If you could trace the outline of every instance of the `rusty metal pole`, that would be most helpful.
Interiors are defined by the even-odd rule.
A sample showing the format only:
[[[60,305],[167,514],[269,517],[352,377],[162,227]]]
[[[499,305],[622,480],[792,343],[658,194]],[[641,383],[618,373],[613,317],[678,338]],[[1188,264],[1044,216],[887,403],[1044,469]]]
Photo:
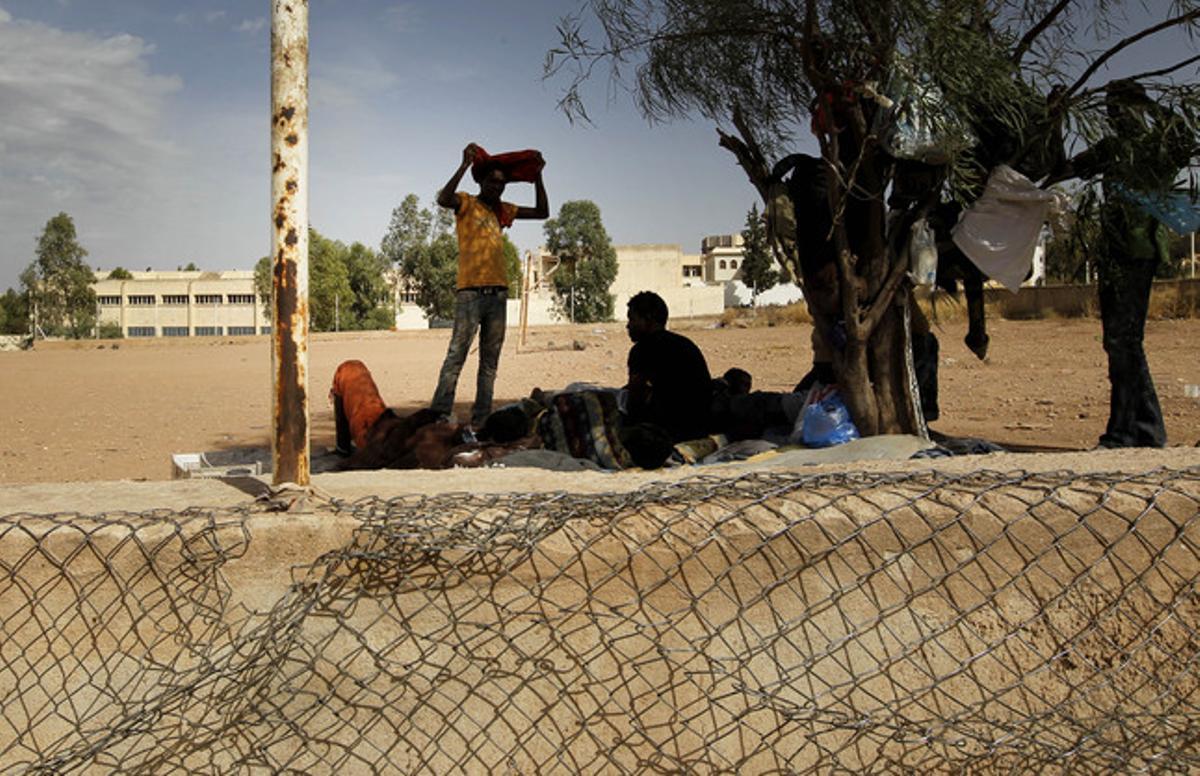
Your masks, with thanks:
[[[273,424],[272,448],[274,484],[292,483],[308,487],[310,478],[308,376],[308,0],[271,0],[272,200],[273,310],[272,324]]]

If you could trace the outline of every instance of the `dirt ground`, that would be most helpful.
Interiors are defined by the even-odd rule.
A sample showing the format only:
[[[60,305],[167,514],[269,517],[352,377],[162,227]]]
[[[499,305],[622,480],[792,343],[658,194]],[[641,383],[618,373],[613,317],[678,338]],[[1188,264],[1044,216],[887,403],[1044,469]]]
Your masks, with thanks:
[[[267,338],[42,343],[28,352],[0,352],[0,393],[7,411],[0,418],[0,483],[18,483],[170,478],[170,454],[269,446],[271,376]],[[978,362],[962,343],[964,324],[946,324],[941,331],[940,420],[932,426],[941,433],[982,437],[1018,450],[1087,449],[1094,445],[1107,420],[1108,383],[1098,321],[1087,319],[1029,321],[989,320],[992,341],[989,362]],[[332,410],[326,396],[332,372],[343,359],[361,359],[370,367],[386,401],[403,413],[425,405],[431,397],[449,336],[448,330],[319,336],[310,344],[310,375],[313,450],[320,451],[333,444]],[[628,342],[621,323],[533,329],[524,348],[510,329],[496,388],[497,405],[527,395],[533,387],[556,388],[576,380],[621,385]],[[678,321],[671,326],[690,335],[704,351],[714,375],[736,365],[752,372],[756,390],[787,390],[806,372],[810,358],[808,326],[714,328],[710,322]],[[1184,386],[1200,384],[1200,358],[1196,358],[1200,320],[1150,322],[1145,338],[1172,445],[1196,445],[1200,437],[1200,400],[1186,396]],[[474,392],[475,356],[471,355],[460,381],[457,412],[465,417]]]

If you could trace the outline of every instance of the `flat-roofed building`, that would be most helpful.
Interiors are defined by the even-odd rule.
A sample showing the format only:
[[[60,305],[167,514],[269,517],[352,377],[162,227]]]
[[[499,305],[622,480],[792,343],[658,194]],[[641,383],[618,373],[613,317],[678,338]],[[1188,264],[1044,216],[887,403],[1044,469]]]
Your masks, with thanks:
[[[254,272],[247,269],[217,272],[191,271],[159,271],[131,272],[131,279],[100,279],[92,285],[97,296],[99,324],[118,324],[124,337],[244,336],[271,333],[270,308],[255,292]]]
[[[609,290],[614,297],[614,318],[624,320],[626,304],[633,295],[641,291],[652,291],[660,295],[667,304],[672,317],[686,317],[720,315],[724,308],[722,285],[706,283],[701,275],[702,265],[701,256],[685,255],[679,244],[631,244],[613,246],[617,254],[618,272]],[[533,280],[536,295],[548,297],[552,294],[553,277],[560,264],[559,259],[542,249],[539,253]]]
[[[799,285],[788,281],[781,282],[756,296],[743,280],[744,242],[740,233],[704,237],[701,244],[701,259],[705,279],[710,282],[723,284],[724,292],[724,303],[726,307],[777,305],[787,305],[803,299],[803,292]],[[781,271],[778,263],[773,261],[774,269]]]

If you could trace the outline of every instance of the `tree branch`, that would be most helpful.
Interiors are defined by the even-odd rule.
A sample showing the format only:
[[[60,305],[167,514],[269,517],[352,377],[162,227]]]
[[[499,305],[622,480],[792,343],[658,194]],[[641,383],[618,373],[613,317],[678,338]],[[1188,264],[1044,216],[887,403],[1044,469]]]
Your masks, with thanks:
[[[1200,61],[1200,55],[1196,55],[1171,66],[1157,70],[1144,72],[1133,76],[1129,76],[1127,80],[1141,81],[1147,79],[1154,78],[1166,75]],[[1106,91],[1108,87],[1105,85],[1080,92],[1071,99],[1074,102],[1080,101],[1086,98]]]
[[[732,120],[741,137],[736,137],[724,132],[718,126],[719,145],[732,152],[765,203],[769,206],[769,182],[771,171],[760,148],[748,126],[739,107],[735,106],[732,112]]]
[[[1145,38],[1169,28],[1189,23],[1200,18],[1200,9],[1196,9],[1147,28],[1122,40],[1095,59],[1075,82],[1058,96],[1058,101],[1050,107],[1052,111],[1058,109],[1061,103],[1080,89],[1101,66],[1118,53],[1129,46]]]
[[[1075,0],[1060,0],[1057,4],[1036,24],[1026,33],[1018,43],[1013,52],[1011,58],[1013,65],[1018,66],[1025,55],[1039,36],[1054,23],[1056,19]]]

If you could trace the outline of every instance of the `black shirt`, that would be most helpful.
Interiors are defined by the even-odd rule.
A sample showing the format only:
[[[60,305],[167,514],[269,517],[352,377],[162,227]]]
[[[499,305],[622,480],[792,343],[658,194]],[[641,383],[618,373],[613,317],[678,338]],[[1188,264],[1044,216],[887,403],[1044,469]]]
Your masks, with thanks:
[[[676,442],[699,438],[708,433],[711,398],[711,376],[702,352],[690,339],[670,331],[663,330],[647,335],[632,346],[628,358],[629,375],[640,375],[649,385],[649,394],[643,401],[631,394],[628,412],[631,421],[653,423],[664,428]]]

